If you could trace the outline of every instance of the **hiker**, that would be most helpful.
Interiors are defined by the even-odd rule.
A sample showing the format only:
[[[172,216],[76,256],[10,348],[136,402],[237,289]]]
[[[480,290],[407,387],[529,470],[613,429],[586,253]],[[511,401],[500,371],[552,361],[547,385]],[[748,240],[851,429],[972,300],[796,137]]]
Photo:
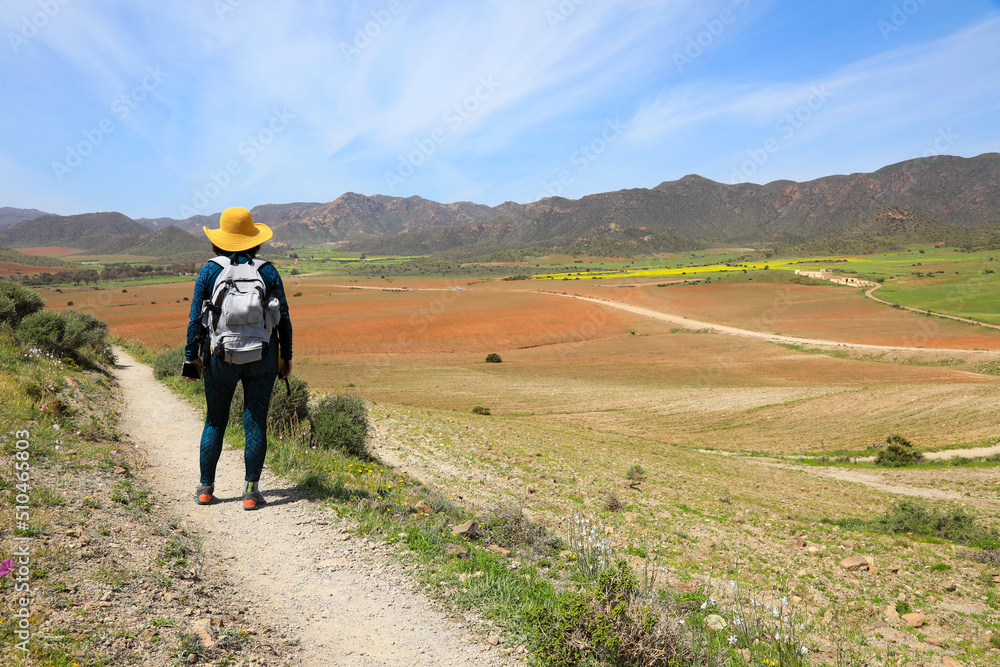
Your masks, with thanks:
[[[277,378],[287,379],[292,369],[292,330],[282,281],[273,264],[256,257],[260,245],[272,237],[271,228],[255,222],[247,208],[231,207],[222,212],[219,229],[203,228],[216,256],[201,269],[195,285],[188,326],[183,375],[193,381],[203,370],[207,412],[200,445],[200,482],[195,492],[196,503],[206,505],[213,501],[214,483],[233,396],[238,382],[243,382],[244,400],[243,422],[245,438],[244,456],[246,486],[242,497],[244,510],[255,510],[267,504],[258,487],[267,449],[266,430],[271,392]]]

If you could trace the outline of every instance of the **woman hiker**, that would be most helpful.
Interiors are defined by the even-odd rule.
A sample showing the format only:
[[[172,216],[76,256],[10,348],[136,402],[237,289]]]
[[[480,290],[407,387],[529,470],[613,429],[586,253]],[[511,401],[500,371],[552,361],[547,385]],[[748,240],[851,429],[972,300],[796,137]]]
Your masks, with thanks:
[[[258,487],[267,449],[266,433],[268,409],[275,378],[287,379],[292,369],[292,329],[281,277],[273,265],[255,256],[262,244],[273,236],[271,229],[263,224],[255,224],[247,208],[231,207],[222,212],[219,229],[203,228],[216,256],[201,269],[195,285],[187,334],[185,377],[197,379],[199,366],[203,370],[207,412],[200,445],[200,482],[195,492],[196,503],[205,505],[213,502],[214,482],[236,384],[242,381],[244,390],[245,474],[246,486],[242,497],[244,510],[255,510],[267,504]],[[248,287],[243,293],[233,285]]]

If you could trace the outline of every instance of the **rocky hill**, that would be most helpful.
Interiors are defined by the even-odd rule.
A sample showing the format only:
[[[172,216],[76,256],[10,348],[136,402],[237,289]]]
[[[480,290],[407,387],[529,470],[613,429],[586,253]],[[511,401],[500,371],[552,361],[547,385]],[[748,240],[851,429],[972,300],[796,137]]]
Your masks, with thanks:
[[[646,229],[652,234],[668,232],[684,238],[726,243],[790,244],[834,233],[885,207],[895,207],[960,227],[992,227],[1000,225],[1000,190],[994,186],[1000,177],[1000,154],[992,153],[970,158],[945,156],[917,159],[888,166],[873,173],[831,176],[803,183],[778,181],[763,185],[745,183],[728,186],[693,174],[649,189],[631,189],[586,196],[576,201],[555,197],[524,205],[504,205],[503,215],[484,223],[444,230],[426,230],[423,235],[402,235],[375,243],[355,243],[355,248],[393,248],[400,252],[417,252],[433,245],[436,249],[514,243],[566,245],[601,236],[600,230],[611,223],[624,228]]]
[[[416,197],[367,196],[349,192],[328,203],[304,202],[258,206],[252,209],[255,220],[273,227],[276,241],[294,245],[347,241],[354,250],[413,254],[454,250],[479,252],[521,247],[603,247],[610,244],[634,252],[696,247],[699,242],[791,246],[853,228],[855,235],[866,226],[901,219],[885,211],[905,211],[957,229],[992,229],[1000,226],[1000,153],[990,153],[971,158],[944,156],[909,160],[868,173],[830,176],[802,183],[781,180],[766,184],[722,184],[693,174],[649,189],[629,189],[586,196],[576,201],[555,196],[526,204],[509,202],[493,207],[467,202],[445,204]],[[78,216],[44,216],[0,229],[0,244],[16,247],[59,245],[91,249],[121,237],[174,226],[200,236],[201,226],[218,226],[219,213],[177,221],[169,218],[131,220],[116,212]]]

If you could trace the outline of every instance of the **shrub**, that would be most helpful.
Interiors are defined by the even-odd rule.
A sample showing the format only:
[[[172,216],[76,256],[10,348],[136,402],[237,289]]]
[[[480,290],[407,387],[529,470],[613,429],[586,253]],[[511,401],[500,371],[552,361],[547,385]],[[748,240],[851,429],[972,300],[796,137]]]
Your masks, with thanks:
[[[496,353],[490,353],[486,358],[486,363],[502,363],[501,356]]]
[[[532,621],[542,634],[538,654],[543,664],[564,666],[584,664],[643,665],[672,665],[693,664],[691,647],[680,634],[681,627],[667,610],[643,599],[639,580],[624,560],[619,560],[615,565],[600,574],[596,585],[581,592],[570,591],[562,594],[553,607],[543,607],[532,614]]]
[[[633,464],[626,473],[626,478],[633,481],[643,481],[646,477],[646,472],[642,466],[638,464]]]
[[[604,507],[607,511],[614,512],[625,511],[625,506],[620,497],[613,491],[608,491],[604,493]]]
[[[526,548],[536,555],[540,555],[562,545],[558,538],[550,535],[543,526],[533,523],[526,518],[520,506],[513,504],[497,504],[480,523],[480,530],[484,542],[496,544],[507,549]]]
[[[889,534],[905,533],[940,538],[963,544],[989,543],[994,545],[1000,537],[995,529],[977,524],[975,517],[961,508],[953,508],[946,510],[931,508],[912,500],[901,500],[889,509],[881,516],[871,520],[869,524],[872,530]]]
[[[158,355],[154,358],[152,366],[155,378],[161,380],[167,377],[180,375],[181,370],[181,366],[185,359],[185,347],[179,347],[174,349],[166,351]]]
[[[476,406],[472,409],[472,413],[482,415],[489,416],[491,413],[490,408],[481,406]]]
[[[902,467],[915,464],[922,462],[924,458],[922,453],[914,449],[912,444],[904,437],[898,434],[891,434],[886,440],[887,446],[879,452],[875,459],[875,464],[884,467]]]
[[[9,278],[0,278],[0,322],[8,322],[13,326],[18,325],[24,318],[41,310],[44,306],[44,301],[32,290]]]
[[[323,397],[310,415],[313,441],[316,446],[326,449],[336,448],[348,454],[361,458],[371,458],[367,448],[368,432],[368,417],[366,405],[362,399],[353,396],[336,395]]]
[[[294,430],[296,426],[308,417],[309,413],[308,404],[310,396],[308,384],[302,379],[292,374],[289,378],[289,385],[287,389],[283,380],[276,379],[272,392],[268,411],[267,424],[269,429],[277,433],[287,433]],[[237,425],[242,425],[244,402],[244,395],[241,383],[234,394],[230,409],[230,424]]]
[[[108,330],[105,323],[86,313],[58,313],[50,311],[38,311],[24,318],[17,329],[18,338],[24,343],[33,344],[60,356],[68,356],[79,359],[96,360],[109,363],[114,361],[114,355],[107,340]]]

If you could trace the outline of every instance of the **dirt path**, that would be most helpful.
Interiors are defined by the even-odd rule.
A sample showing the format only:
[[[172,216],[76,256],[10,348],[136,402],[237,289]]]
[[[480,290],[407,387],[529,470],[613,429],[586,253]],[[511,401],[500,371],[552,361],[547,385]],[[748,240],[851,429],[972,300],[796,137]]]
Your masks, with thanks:
[[[148,464],[142,472],[169,511],[203,538],[204,547],[228,562],[230,576],[263,619],[301,642],[302,651],[295,661],[296,666],[454,665],[481,666],[513,664],[484,642],[476,643],[470,631],[447,617],[425,597],[415,593],[404,567],[380,547],[348,532],[350,525],[322,514],[319,508],[296,494],[289,484],[264,471],[261,491],[270,504],[257,512],[245,512],[239,499],[244,475],[242,451],[223,450],[216,486],[217,504],[199,507],[191,498],[198,481],[198,445],[203,417],[153,378],[151,368],[139,363],[121,349],[115,349],[120,361],[115,374],[124,391],[124,431],[146,452]]]
[[[690,319],[685,317],[609,299],[572,294],[565,294],[542,290],[528,290],[538,293],[584,300],[659,320],[668,322],[694,330],[708,329],[714,332],[745,337],[774,342],[834,347],[861,350],[885,352],[899,351],[963,353],[968,350],[942,348],[892,346],[844,342],[838,341],[792,336],[755,331]]]

